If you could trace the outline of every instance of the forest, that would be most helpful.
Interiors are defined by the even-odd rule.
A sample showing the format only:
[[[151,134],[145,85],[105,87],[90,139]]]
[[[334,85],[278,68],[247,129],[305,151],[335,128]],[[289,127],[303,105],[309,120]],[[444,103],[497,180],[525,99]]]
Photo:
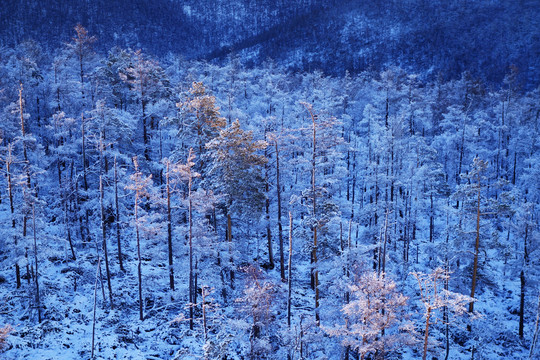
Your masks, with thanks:
[[[150,55],[161,58],[173,53],[189,60],[202,60],[225,65],[230,52],[237,54],[247,68],[258,67],[270,57],[285,70],[311,72],[316,70],[340,78],[348,71],[355,74],[365,71],[380,72],[393,65],[433,81],[442,76],[445,81],[458,79],[463,72],[468,71],[483,82],[500,88],[510,65],[519,67],[518,80],[526,91],[534,90],[540,82],[540,7],[537,0],[374,0],[370,1],[336,0],[88,0],[81,1],[48,0],[3,0],[0,10],[0,47],[10,48],[29,39],[36,41],[48,52],[53,53],[73,35],[73,27],[79,22],[100,40],[95,45],[96,50],[104,54],[113,47],[141,49]]]
[[[268,59],[256,66],[234,51],[219,62],[191,59],[170,53],[159,56],[127,47],[99,45],[100,39],[78,23],[55,52],[30,39],[2,48],[0,63],[0,359],[196,359],[538,359],[540,310],[540,227],[540,87],[515,64],[499,70],[505,74],[499,85],[465,70],[454,76],[424,76],[395,65],[331,75],[318,70],[302,71]]]

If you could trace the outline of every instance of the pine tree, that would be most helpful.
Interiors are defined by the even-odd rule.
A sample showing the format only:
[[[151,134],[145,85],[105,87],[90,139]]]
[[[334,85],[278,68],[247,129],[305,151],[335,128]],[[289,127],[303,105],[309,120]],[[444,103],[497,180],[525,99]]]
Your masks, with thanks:
[[[213,139],[218,136],[220,131],[226,127],[226,119],[221,116],[220,109],[216,103],[216,98],[209,93],[202,82],[193,82],[181,101],[176,104],[180,112],[180,117],[178,120],[179,131],[182,138],[188,145],[194,147],[199,155],[200,160],[196,170],[204,176],[207,170],[206,161],[206,150],[205,145]]]
[[[154,120],[148,118],[148,105],[168,94],[168,81],[162,69],[157,62],[144,56],[141,50],[137,50],[132,55],[132,61],[129,67],[125,68],[120,75],[121,79],[129,84],[133,92],[140,103],[141,109],[140,118],[141,118],[143,134],[144,156],[148,162],[150,159],[150,135],[148,127],[149,120],[151,131],[154,127]]]
[[[333,217],[338,213],[338,208],[332,200],[333,193],[336,189],[337,181],[329,175],[338,169],[341,154],[337,146],[342,143],[342,139],[333,132],[337,123],[336,119],[332,117],[328,119],[319,119],[319,114],[316,113],[311,104],[305,103],[301,103],[309,113],[311,120],[310,132],[311,148],[310,170],[311,174],[311,187],[302,193],[302,203],[309,207],[308,212],[309,216],[307,220],[312,231],[311,262],[312,266],[311,281],[312,288],[315,292],[315,304],[314,309],[316,322],[320,323],[319,304],[319,282],[318,257],[320,242],[319,233],[330,220]]]
[[[254,140],[252,132],[241,130],[239,121],[235,120],[228,128],[221,130],[219,136],[207,143],[206,148],[212,161],[208,175],[205,180],[215,189],[217,193],[224,196],[223,207],[227,222],[226,229],[227,240],[232,251],[233,228],[232,223],[233,215],[246,215],[253,218],[261,211],[264,203],[264,182],[260,167],[268,161],[264,156],[257,153],[267,147],[267,142]],[[234,279],[234,273],[231,268],[230,273],[231,286]]]
[[[144,320],[143,311],[142,280],[142,268],[141,245],[141,237],[142,225],[139,213],[142,203],[150,197],[149,191],[152,181],[152,175],[144,176],[139,168],[137,157],[133,157],[133,161],[135,172],[130,176],[131,184],[126,186],[126,189],[133,191],[134,193],[133,221],[136,237],[137,259],[138,286],[139,302],[139,318],[142,322]]]

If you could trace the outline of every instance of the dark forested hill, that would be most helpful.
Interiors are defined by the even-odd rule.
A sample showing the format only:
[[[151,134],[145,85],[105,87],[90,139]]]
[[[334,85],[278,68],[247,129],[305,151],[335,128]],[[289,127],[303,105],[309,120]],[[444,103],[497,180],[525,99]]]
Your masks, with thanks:
[[[540,78],[540,5],[538,1],[465,1],[461,0],[439,1],[410,0],[406,1],[294,0],[289,1],[247,0],[224,1],[164,0],[103,0],[69,1],[6,0],[0,9],[0,44],[9,46],[31,37],[51,49],[70,38],[74,24],[79,22],[100,39],[100,46],[105,50],[115,45],[145,49],[159,56],[172,51],[188,58],[222,59],[232,51],[240,54],[248,64],[258,64],[270,57],[291,68],[306,70],[320,69],[330,74],[341,75],[347,70],[354,72],[370,69],[378,70],[388,65],[396,65],[431,76],[440,75],[446,78],[456,78],[464,71],[470,71],[475,76],[492,83],[500,83],[511,64],[518,67],[523,86],[534,89]]]

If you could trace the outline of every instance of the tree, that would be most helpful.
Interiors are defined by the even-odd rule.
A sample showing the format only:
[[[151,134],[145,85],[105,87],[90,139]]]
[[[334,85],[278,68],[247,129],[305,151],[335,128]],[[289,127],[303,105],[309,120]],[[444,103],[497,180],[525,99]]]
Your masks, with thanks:
[[[76,57],[78,62],[79,68],[79,72],[81,88],[81,94],[84,102],[85,95],[84,88],[85,71],[84,66],[87,58],[93,55],[93,43],[97,40],[96,37],[88,35],[88,31],[80,24],[77,24],[74,28],[76,32],[76,36],[72,38],[72,42],[68,44],[68,49],[70,49]]]
[[[474,298],[477,286],[479,254],[480,250],[480,241],[482,236],[481,227],[481,217],[486,215],[503,214],[504,208],[498,204],[485,197],[482,193],[486,186],[486,178],[485,173],[488,166],[488,162],[475,157],[470,171],[462,177],[469,179],[470,183],[459,186],[454,196],[465,203],[461,205],[470,213],[474,213],[475,217],[475,230],[472,232],[475,234],[474,253],[472,271],[472,278],[470,295],[471,299]],[[471,314],[474,310],[474,303],[472,300],[468,308]]]
[[[323,174],[328,174],[333,172],[338,165],[337,161],[340,157],[337,147],[343,140],[331,133],[336,122],[334,118],[321,120],[311,104],[301,103],[309,113],[311,120],[311,144],[312,148],[311,155],[311,188],[302,193],[303,203],[310,207],[310,211],[308,221],[312,231],[313,237],[313,241],[311,249],[311,262],[312,266],[311,283],[315,293],[315,306],[314,306],[316,322],[320,323],[319,304],[319,285],[318,252],[319,243],[318,232],[338,211],[337,206],[331,201],[332,195],[331,189],[333,180],[326,176],[322,176],[319,180],[318,175],[322,169]]]
[[[75,34],[70,41],[65,44],[60,54],[56,57],[53,65],[54,71],[54,75],[50,82],[52,89],[56,96],[56,111],[66,111],[72,116],[80,114],[85,111],[91,109],[93,101],[91,86],[91,77],[97,64],[97,57],[94,51],[94,44],[97,38],[89,35],[87,29],[78,23],[74,28]]]
[[[198,177],[201,177],[199,173],[193,171],[195,155],[192,149],[190,150],[185,164],[175,164],[172,169],[173,173],[184,181],[187,181],[188,223],[189,264],[189,284],[188,288],[189,296],[188,296],[190,305],[196,303],[194,268],[193,243],[193,201],[192,190],[193,180]],[[167,191],[169,239],[173,238],[170,234],[171,230],[171,215],[169,203],[170,203],[170,192],[169,185],[167,185]],[[190,329],[193,329],[193,306],[190,306]],[[169,265],[172,270],[172,253],[169,256],[170,261]],[[169,251],[172,252],[172,247],[171,242],[169,242]],[[169,184],[169,180],[167,180],[167,184]]]
[[[241,310],[252,322],[250,328],[250,357],[253,359],[263,359],[271,350],[269,342],[269,337],[268,328],[272,322],[273,311],[277,290],[277,286],[269,279],[265,278],[264,273],[256,266],[250,265],[244,269],[247,276],[246,285],[243,291],[243,296],[236,299],[237,303],[241,304]]]
[[[215,138],[226,125],[226,119],[221,116],[219,107],[217,106],[215,97],[209,94],[202,82],[193,82],[190,88],[184,96],[184,99],[176,104],[180,112],[179,126],[182,137],[189,142],[193,137],[194,133],[196,134],[195,141],[192,145],[198,149],[199,157],[203,158],[199,162],[197,169],[201,174],[205,174],[206,170],[204,162],[204,155],[206,152],[205,144]]]
[[[7,188],[9,203],[11,218],[11,225],[12,229],[15,229],[16,223],[15,216],[14,193],[14,186],[15,184],[13,179],[14,173],[12,167],[16,162],[16,158],[13,153],[14,147],[14,143],[9,143],[5,148],[5,154],[0,159],[4,162],[5,166],[4,172],[6,177],[7,184]],[[20,289],[21,283],[20,266],[17,260],[15,260],[16,283],[16,287]],[[17,235],[13,233],[14,245],[16,248],[18,244]]]
[[[245,131],[240,128],[240,124],[237,119],[228,128],[221,130],[219,136],[207,143],[206,148],[212,161],[206,181],[220,194],[224,196],[223,206],[227,222],[226,229],[226,237],[231,247],[232,241],[232,215],[247,215],[252,217],[261,211],[265,199],[264,190],[264,182],[260,167],[268,161],[264,156],[257,153],[267,147],[267,143],[261,140],[257,141],[253,139],[252,131]],[[231,268],[231,285],[233,282],[234,274]]]
[[[150,196],[149,191],[152,181],[152,175],[146,176],[143,175],[139,168],[137,157],[133,157],[133,161],[135,172],[130,176],[131,184],[126,186],[125,188],[134,192],[133,222],[135,229],[136,236],[137,258],[138,285],[139,301],[139,317],[142,322],[144,320],[143,313],[142,281],[142,264],[140,240],[140,233],[142,225],[141,219],[139,212],[141,209],[142,202],[149,199]]]
[[[150,151],[149,146],[150,136],[148,130],[147,108],[150,103],[156,101],[168,93],[168,81],[164,74],[163,70],[155,60],[147,59],[143,54],[141,50],[137,50],[132,55],[132,62],[120,75],[122,80],[130,84],[131,88],[141,105],[141,117],[143,133],[144,153],[146,161],[150,160]],[[153,129],[153,120],[150,125]]]
[[[411,274],[416,278],[419,290],[420,300],[424,307],[425,311],[423,314],[425,321],[425,325],[423,347],[423,354],[422,359],[426,360],[427,356],[430,327],[442,320],[440,319],[442,309],[447,309],[456,316],[461,316],[465,314],[467,310],[467,304],[474,302],[476,300],[463,294],[447,291],[441,283],[447,281],[449,277],[447,271],[439,267],[434,270],[431,274],[425,274],[417,271]]]
[[[15,330],[8,324],[0,328],[0,352],[6,347],[7,341],[11,332],[12,332]]]
[[[344,305],[341,310],[343,314],[345,324],[334,328],[323,328],[329,335],[340,337],[343,345],[357,351],[361,360],[365,359],[370,354],[374,356],[380,355],[383,359],[385,354],[412,342],[413,329],[411,324],[406,319],[405,312],[408,298],[398,291],[395,282],[387,277],[385,273],[378,274],[373,271],[366,271],[360,272],[356,271],[353,282],[348,285],[351,301]]]

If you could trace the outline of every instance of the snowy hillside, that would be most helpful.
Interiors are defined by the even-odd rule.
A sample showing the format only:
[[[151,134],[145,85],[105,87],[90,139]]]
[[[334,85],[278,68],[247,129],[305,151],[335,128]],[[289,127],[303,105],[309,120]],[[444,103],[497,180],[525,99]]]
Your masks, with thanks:
[[[172,51],[154,57],[145,51],[110,45],[81,25],[74,26],[54,51],[37,41],[12,39],[0,55],[0,359],[458,359],[539,359],[540,273],[540,91],[538,79],[514,65],[481,74],[459,67],[453,76],[438,76],[381,61],[368,71],[361,66],[345,74],[347,56],[324,59],[322,68],[340,62],[339,77],[293,64],[308,53],[294,42],[283,55],[268,42],[253,43],[214,62],[186,58]],[[337,35],[352,54],[360,50],[358,29],[371,20],[362,15],[353,16],[353,3],[289,3],[331,18],[350,5],[345,28],[336,29],[329,20],[327,30]],[[233,2],[218,12],[234,23],[267,2]],[[276,35],[272,15],[289,21],[278,3],[261,16],[260,31]],[[200,3],[183,1],[180,14],[194,24],[205,21]],[[427,56],[416,63],[444,67],[440,58]],[[274,51],[276,60],[262,60],[252,52],[256,47],[263,53]],[[320,42],[311,59],[332,49]],[[398,37],[411,33],[397,25],[390,33]],[[399,64],[398,55],[381,50],[385,57]],[[208,54],[220,58],[219,47],[207,47]],[[34,12],[33,1],[20,2]],[[498,70],[505,78],[496,83]],[[239,34],[230,28],[229,39]]]

